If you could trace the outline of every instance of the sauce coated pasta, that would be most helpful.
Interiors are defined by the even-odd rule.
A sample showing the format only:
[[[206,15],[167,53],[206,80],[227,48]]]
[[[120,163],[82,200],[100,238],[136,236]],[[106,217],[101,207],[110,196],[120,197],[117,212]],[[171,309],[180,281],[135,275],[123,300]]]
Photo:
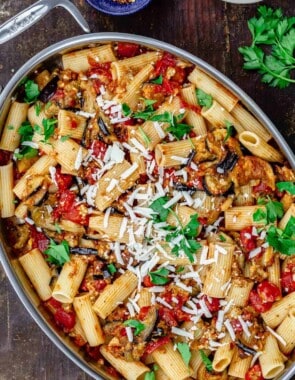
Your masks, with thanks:
[[[237,97],[199,68],[169,53],[126,42],[104,44],[64,54],[61,67],[39,70],[20,84],[3,127],[0,142],[0,203],[5,235],[15,257],[54,322],[79,348],[82,354],[115,378],[131,380],[142,379],[271,379],[282,373],[294,354],[295,340],[295,209],[295,174],[267,131],[241,103]]]

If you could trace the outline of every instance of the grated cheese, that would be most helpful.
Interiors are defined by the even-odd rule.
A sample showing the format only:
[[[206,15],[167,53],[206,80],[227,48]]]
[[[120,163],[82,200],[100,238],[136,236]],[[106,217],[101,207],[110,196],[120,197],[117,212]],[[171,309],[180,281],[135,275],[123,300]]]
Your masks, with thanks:
[[[133,335],[132,328],[128,326],[126,328],[125,326],[126,333],[128,340],[128,341],[132,343],[133,341]]]
[[[172,326],[171,331],[173,334],[177,335],[191,339],[195,338],[194,337],[193,333],[187,331],[183,329]]]
[[[227,329],[232,340],[233,341],[235,341],[236,338],[234,330],[231,324],[229,319],[227,319],[224,323],[224,324]]]
[[[266,328],[280,343],[284,346],[288,345],[287,344],[285,340],[277,333],[271,328],[268,326],[266,326]]]
[[[77,153],[76,159],[74,165],[74,169],[78,171],[81,166],[83,159],[83,149],[80,145],[78,152]]]
[[[129,168],[121,174],[120,178],[122,179],[126,179],[134,173],[138,167],[138,162],[137,164],[136,162],[132,164],[130,168]]]

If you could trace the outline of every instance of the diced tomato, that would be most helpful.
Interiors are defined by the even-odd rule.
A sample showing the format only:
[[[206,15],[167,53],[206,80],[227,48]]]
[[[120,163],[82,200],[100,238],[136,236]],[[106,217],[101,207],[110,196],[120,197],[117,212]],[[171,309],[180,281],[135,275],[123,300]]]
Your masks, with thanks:
[[[147,287],[151,287],[155,285],[153,284],[149,275],[145,275],[147,276],[144,276],[143,281],[144,286]]]
[[[152,306],[143,306],[145,307],[141,307],[139,313],[138,317],[141,321],[145,319],[151,307]]]
[[[99,62],[90,57],[88,57],[88,61],[91,67],[87,72],[86,74],[88,77],[94,75],[100,76],[98,78],[104,82],[108,82],[112,80],[112,78],[110,62]]]
[[[76,120],[73,118],[72,118],[70,123],[70,127],[73,129],[76,129],[78,126],[77,120]]]
[[[97,291],[101,291],[106,287],[107,283],[107,281],[103,279],[98,279],[100,280],[95,280],[94,283],[95,288]]]
[[[91,148],[93,151],[93,155],[102,160],[103,160],[106,152],[108,148],[108,145],[104,142],[100,140],[96,140],[92,143]]]
[[[245,377],[245,380],[264,380],[264,378],[262,374],[262,370],[260,364],[256,364],[247,370]]]
[[[285,293],[290,293],[294,291],[295,291],[295,263],[289,263],[281,274],[281,285]]]
[[[220,302],[218,298],[211,297],[209,298],[205,295],[203,295],[202,298],[205,301],[206,305],[210,312],[215,312],[219,311],[220,306]]]
[[[65,191],[66,189],[70,188],[73,182],[73,178],[71,175],[67,174],[62,174],[61,172],[61,168],[59,167],[56,168],[55,178],[58,188],[59,192],[61,193]]]
[[[252,187],[253,192],[263,194],[268,194],[272,193],[272,188],[267,185],[267,184],[263,182],[259,182],[261,183],[257,185]]]
[[[50,299],[45,302],[45,305],[50,309],[52,313],[55,313],[57,309],[61,308],[62,306],[62,304],[58,301],[52,297]]]
[[[71,331],[74,327],[76,322],[75,313],[71,311],[68,311],[64,310],[62,307],[58,309],[54,315],[54,317],[56,324],[62,328],[68,330],[66,331]]]
[[[256,248],[256,245],[257,237],[252,235],[252,226],[247,226],[249,227],[246,227],[240,231],[240,237],[241,243],[243,247],[246,251],[248,253],[252,250]]]
[[[115,368],[107,366],[106,368],[106,372],[112,376],[113,377],[117,379],[120,379],[121,377],[118,372],[117,372]]]
[[[230,322],[233,328],[235,333],[239,333],[243,332],[243,329],[241,324],[239,320],[235,318],[234,318],[230,320]]]
[[[168,67],[175,67],[176,63],[176,59],[175,58],[172,54],[165,52],[160,60],[157,61],[155,65],[155,75],[157,76],[161,75],[165,76]]]
[[[125,42],[119,42],[117,46],[117,53],[119,58],[128,58],[133,57],[139,54],[140,52],[140,46],[137,44]]]
[[[77,204],[75,199],[76,197],[75,193],[69,190],[67,190],[60,194],[59,205],[54,209],[52,214],[54,219],[58,219],[60,217],[72,221],[72,222],[85,225],[88,224],[89,217],[87,214],[87,210],[83,204]]]
[[[140,176],[138,182],[140,184],[146,184],[149,178],[147,174],[143,173],[145,174],[140,174]]]
[[[198,217],[198,221],[203,225],[207,225],[208,221],[209,220],[205,217]]]
[[[145,349],[145,354],[150,354],[160,347],[170,342],[170,338],[166,336],[167,337],[162,337],[155,341],[149,341]]]
[[[170,309],[166,307],[160,307],[159,310],[159,315],[160,319],[164,321],[169,327],[177,326],[178,324],[175,314],[173,309]]]
[[[32,249],[37,248],[42,252],[43,252],[47,249],[49,242],[49,240],[43,232],[39,232],[34,226],[30,226],[30,230],[32,239]]]
[[[87,343],[86,348],[86,352],[90,358],[91,358],[96,361],[97,361],[103,358],[100,352],[100,346],[98,346],[90,347]]]
[[[53,102],[53,100],[57,101],[63,99],[65,96],[64,90],[62,88],[58,88],[55,93],[51,99]]]
[[[262,281],[257,287],[257,292],[263,303],[271,302],[275,302],[277,300],[281,297],[281,293],[279,287],[276,285],[266,280]]]
[[[249,299],[250,303],[257,312],[262,313],[267,311],[272,307],[273,303],[274,302],[263,302],[256,290],[252,289],[250,293]]]
[[[0,149],[0,166],[3,166],[8,164],[10,160],[11,154],[11,152],[9,151],[4,150]]]

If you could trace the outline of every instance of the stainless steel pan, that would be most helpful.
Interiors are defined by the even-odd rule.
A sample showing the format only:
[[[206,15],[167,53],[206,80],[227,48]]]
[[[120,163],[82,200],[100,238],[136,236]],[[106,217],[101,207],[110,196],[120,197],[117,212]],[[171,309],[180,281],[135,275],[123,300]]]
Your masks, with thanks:
[[[19,82],[23,77],[28,75],[41,65],[48,65],[59,63],[61,54],[76,49],[87,47],[96,43],[104,43],[110,41],[121,41],[134,42],[156,48],[165,50],[192,62],[204,70],[237,95],[248,109],[259,119],[272,134],[286,157],[294,168],[295,164],[294,156],[290,148],[282,136],[271,121],[249,96],[230,80],[214,68],[202,60],[186,52],[171,45],[157,40],[135,35],[116,33],[96,33],[87,35],[79,36],[62,41],[45,49],[32,58],[16,72],[3,91],[0,97],[0,124],[5,118],[9,105],[10,100],[14,93]],[[20,279],[19,271],[16,263],[11,260],[9,247],[5,245],[0,228],[0,258],[6,273],[14,289],[22,302],[32,317],[48,337],[53,341],[56,346],[76,364],[87,373],[96,379],[110,378],[103,371],[92,364],[85,361],[73,347],[67,339],[58,333],[50,323],[44,310],[42,310],[32,291]],[[295,377],[295,363],[285,371],[279,380],[289,380]]]

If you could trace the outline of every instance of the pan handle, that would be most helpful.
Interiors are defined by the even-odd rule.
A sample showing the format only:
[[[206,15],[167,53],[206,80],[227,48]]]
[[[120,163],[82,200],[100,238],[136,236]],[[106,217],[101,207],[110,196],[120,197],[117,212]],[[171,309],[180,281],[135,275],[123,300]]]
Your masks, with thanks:
[[[88,33],[91,31],[88,24],[80,12],[73,3],[68,0],[39,0],[39,1],[27,8],[22,11],[10,19],[0,26],[0,45],[8,41],[24,31],[30,27],[46,15],[49,11],[58,6],[65,8],[74,18],[83,30]]]

